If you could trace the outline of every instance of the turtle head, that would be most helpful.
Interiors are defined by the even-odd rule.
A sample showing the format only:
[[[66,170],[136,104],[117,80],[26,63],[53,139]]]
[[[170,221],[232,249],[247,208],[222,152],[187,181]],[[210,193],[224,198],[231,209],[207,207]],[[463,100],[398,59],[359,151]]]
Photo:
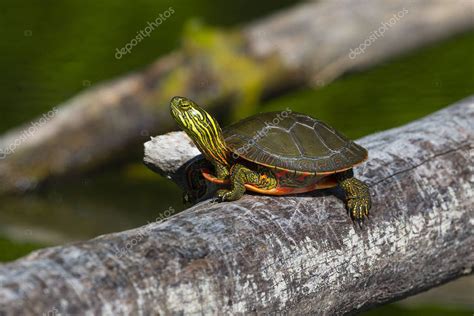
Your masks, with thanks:
[[[182,97],[176,96],[171,99],[170,106],[171,115],[182,129],[185,131],[208,160],[215,161],[226,166],[228,165],[229,152],[225,144],[221,129],[216,119],[194,102],[192,100]]]

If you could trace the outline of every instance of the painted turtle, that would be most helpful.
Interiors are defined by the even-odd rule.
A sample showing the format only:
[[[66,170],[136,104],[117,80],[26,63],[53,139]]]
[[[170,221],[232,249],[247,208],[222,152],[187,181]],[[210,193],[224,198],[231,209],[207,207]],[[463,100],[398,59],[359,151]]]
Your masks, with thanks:
[[[352,167],[367,160],[367,150],[347,138],[323,122],[306,115],[293,112],[289,109],[284,111],[258,114],[240,121],[222,130],[216,120],[208,113],[191,100],[183,97],[173,97],[170,104],[171,114],[178,124],[190,136],[205,158],[215,167],[215,176],[205,169],[201,170],[204,178],[214,183],[230,185],[229,189],[221,189],[217,191],[217,197],[224,202],[240,199],[246,190],[269,195],[286,195],[333,187],[339,185],[346,194],[346,204],[352,218],[360,220],[367,216],[371,205],[369,189],[365,183],[353,177]]]

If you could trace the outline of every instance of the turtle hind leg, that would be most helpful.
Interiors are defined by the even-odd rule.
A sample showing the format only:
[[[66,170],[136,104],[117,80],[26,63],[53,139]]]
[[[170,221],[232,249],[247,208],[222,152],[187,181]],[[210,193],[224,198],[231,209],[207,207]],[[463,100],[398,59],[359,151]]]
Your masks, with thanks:
[[[352,219],[358,220],[362,220],[369,215],[369,211],[371,207],[371,199],[369,189],[366,183],[358,179],[353,177],[353,173],[352,169],[345,172],[341,173],[337,175],[338,181],[340,186],[345,193],[346,197],[346,205]]]

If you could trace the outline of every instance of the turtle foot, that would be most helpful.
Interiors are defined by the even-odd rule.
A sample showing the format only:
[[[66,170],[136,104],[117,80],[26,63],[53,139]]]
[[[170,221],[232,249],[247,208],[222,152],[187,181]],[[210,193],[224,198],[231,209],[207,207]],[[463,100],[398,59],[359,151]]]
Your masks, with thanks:
[[[221,189],[217,191],[216,195],[219,200],[223,202],[226,201],[234,201],[240,199],[244,193],[237,190],[231,190]]]
[[[368,217],[371,206],[371,199],[369,189],[367,185],[363,182],[353,177],[344,178],[340,181],[340,185],[345,192],[346,196],[346,205],[350,215],[353,220],[361,221]]]
[[[360,221],[365,219],[366,216],[367,218],[369,214],[370,204],[370,200],[366,198],[354,197],[356,198],[351,198],[347,200],[347,208],[349,212],[352,219]]]

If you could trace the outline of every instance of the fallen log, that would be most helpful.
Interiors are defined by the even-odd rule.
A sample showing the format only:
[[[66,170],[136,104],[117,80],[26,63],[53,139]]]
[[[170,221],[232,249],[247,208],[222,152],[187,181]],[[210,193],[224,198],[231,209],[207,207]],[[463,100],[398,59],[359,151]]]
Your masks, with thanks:
[[[238,30],[220,31],[203,28],[190,27],[184,39],[182,48],[162,58],[143,70],[91,88],[58,106],[44,124],[38,118],[3,135],[0,139],[0,193],[26,191],[51,178],[89,170],[114,158],[126,148],[143,141],[150,135],[167,132],[174,126],[168,114],[168,100],[175,95],[183,95],[211,107],[223,106],[220,112],[238,108],[240,115],[246,116],[260,98],[276,95],[282,91],[306,84],[321,86],[345,73],[373,66],[391,57],[473,28],[471,1],[419,0],[365,1],[353,0],[337,1],[323,0],[302,4],[246,26]]]
[[[360,227],[352,223],[340,200],[327,191],[295,196],[273,197],[247,194],[237,202],[216,203],[202,202],[163,221],[155,222],[139,228],[69,245],[39,250],[17,261],[0,266],[0,315],[36,315],[53,311],[62,314],[99,314],[103,315],[148,314],[273,314],[277,313],[338,315],[357,312],[412,295],[472,272],[474,262],[473,199],[474,96],[441,111],[404,126],[365,137],[357,141],[369,150],[370,160],[354,172],[370,185],[373,202],[371,217]],[[173,137],[181,138],[179,146],[159,147],[169,136],[157,137],[147,144],[147,160],[163,173],[171,173],[198,153],[190,146],[185,146],[186,137],[181,132]],[[178,155],[168,150],[186,148]]]

